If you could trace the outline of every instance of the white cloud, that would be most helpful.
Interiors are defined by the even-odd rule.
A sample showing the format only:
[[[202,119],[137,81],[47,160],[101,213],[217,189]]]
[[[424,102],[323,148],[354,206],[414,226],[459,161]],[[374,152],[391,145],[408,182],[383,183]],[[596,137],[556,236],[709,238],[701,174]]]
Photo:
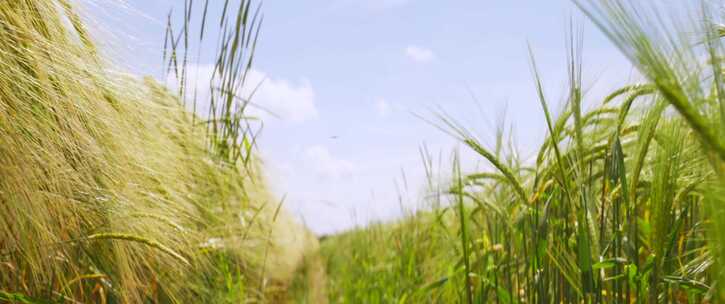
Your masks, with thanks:
[[[423,63],[432,61],[436,57],[432,50],[425,48],[411,45],[406,48],[405,52],[408,57],[414,61]]]
[[[285,120],[296,122],[301,122],[318,118],[318,113],[315,103],[315,92],[308,81],[304,80],[297,84],[288,81],[284,79],[277,79],[269,77],[264,73],[252,69],[248,77],[249,83],[247,95],[251,94],[251,90],[257,85],[261,85],[252,98],[252,103],[258,105]]]
[[[392,110],[390,105],[386,100],[382,98],[377,98],[374,104],[374,105],[377,115],[382,118],[388,116]]]
[[[333,157],[327,148],[323,146],[316,145],[307,148],[304,152],[305,159],[307,163],[318,177],[323,180],[337,180],[351,177],[356,168],[352,162],[345,160]]]
[[[263,72],[252,69],[248,74],[245,87],[241,93],[241,97],[247,98],[253,93],[251,100],[252,104],[247,115],[257,116],[267,120],[271,118],[269,113],[283,120],[297,123],[315,119],[319,116],[315,102],[316,94],[308,80],[302,80],[296,83],[283,79],[271,77]],[[203,115],[207,114],[209,106],[208,102],[210,95],[209,83],[214,69],[213,65],[190,65],[187,70],[188,87],[197,89],[197,113]],[[173,89],[175,88],[176,78],[171,74],[167,80],[167,84]],[[190,88],[186,98],[192,98],[193,94]]]

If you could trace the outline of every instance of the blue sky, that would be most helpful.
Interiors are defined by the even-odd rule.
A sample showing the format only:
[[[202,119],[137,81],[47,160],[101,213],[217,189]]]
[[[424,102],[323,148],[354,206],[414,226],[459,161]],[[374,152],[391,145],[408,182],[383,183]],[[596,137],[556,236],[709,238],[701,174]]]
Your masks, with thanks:
[[[403,194],[407,208],[413,208],[425,182],[419,147],[425,143],[434,154],[442,153],[445,161],[457,145],[454,140],[419,117],[435,119],[435,112],[443,110],[477,133],[482,141],[492,146],[496,126],[503,122],[513,127],[512,135],[522,156],[527,158],[536,149],[545,133],[543,117],[535,93],[527,50],[527,42],[531,44],[544,79],[548,97],[554,107],[560,103],[565,87],[565,39],[570,20],[584,29],[584,84],[591,88],[589,104],[593,104],[602,93],[629,80],[632,74],[630,66],[612,45],[566,0],[538,1],[514,1],[329,0],[287,1],[268,0],[263,3],[264,21],[254,69],[255,79],[266,79],[256,101],[279,114],[279,118],[267,117],[259,148],[271,187],[279,197],[286,196],[286,206],[316,232],[327,233],[349,228],[372,219],[392,219],[402,214],[397,194]],[[149,74],[161,79],[161,52],[166,14],[172,6],[182,10],[182,0],[128,0],[117,6],[85,1],[89,19],[98,24],[96,35],[113,61],[121,68],[136,74]],[[487,168],[485,161],[463,151],[464,169],[470,171]],[[223,2],[212,0],[212,10]],[[201,75],[207,62],[200,62]]]

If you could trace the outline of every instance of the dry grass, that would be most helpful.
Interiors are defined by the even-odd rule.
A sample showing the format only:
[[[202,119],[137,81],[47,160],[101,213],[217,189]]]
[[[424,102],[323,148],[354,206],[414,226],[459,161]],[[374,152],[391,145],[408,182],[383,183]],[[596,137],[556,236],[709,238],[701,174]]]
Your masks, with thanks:
[[[275,241],[279,234],[269,233],[294,222],[287,215],[279,216],[274,208],[278,203],[268,192],[258,173],[260,169],[253,160],[242,165],[227,161],[210,152],[204,128],[192,126],[193,115],[185,111],[178,98],[150,79],[141,80],[112,71],[100,56],[69,1],[22,0],[0,2],[0,266],[0,300],[103,302],[161,302],[166,303],[263,301],[270,296],[263,286],[279,278],[268,275],[294,271],[300,244]],[[264,261],[280,261],[279,256],[289,257],[273,270],[268,270]],[[306,230],[300,227],[283,233],[306,238]]]

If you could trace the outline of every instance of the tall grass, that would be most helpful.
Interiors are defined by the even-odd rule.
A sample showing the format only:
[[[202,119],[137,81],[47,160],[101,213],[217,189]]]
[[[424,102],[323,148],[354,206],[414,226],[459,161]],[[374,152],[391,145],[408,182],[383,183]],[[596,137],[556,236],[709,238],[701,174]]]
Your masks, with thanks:
[[[233,164],[239,161],[245,165],[249,165],[253,154],[252,150],[256,142],[256,136],[261,128],[261,122],[258,118],[247,115],[253,94],[261,83],[247,84],[247,76],[252,67],[256,47],[262,22],[261,5],[255,6],[251,0],[232,1],[225,0],[220,12],[209,12],[209,0],[197,1],[198,5],[192,0],[184,0],[184,7],[180,29],[174,30],[172,19],[173,11],[169,12],[163,54],[167,74],[177,81],[178,93],[183,102],[192,102],[192,112],[205,118],[206,134],[210,150],[222,160]],[[211,31],[216,31],[218,37],[213,55],[213,71],[208,83],[195,83],[189,80],[188,74],[195,71],[189,71],[190,63],[201,63],[202,57],[211,55],[201,53]],[[220,16],[216,27],[208,20],[211,13],[216,13]],[[209,95],[203,101],[196,90],[200,89],[208,89]],[[207,113],[196,113],[199,102],[209,109]],[[196,58],[190,58],[190,53],[194,47],[198,48]],[[193,14],[194,9],[202,9],[199,17]],[[244,90],[251,86],[253,90]],[[252,92],[244,95],[247,91]]]
[[[244,135],[244,120],[234,103],[229,105],[252,60],[240,53],[251,41],[244,37],[257,30],[250,16],[250,1],[241,1],[239,8],[225,8],[225,14],[236,21],[222,21],[222,47],[216,82],[223,85],[213,98],[223,99],[225,104],[211,119],[234,122],[209,124],[209,136],[204,136],[206,124],[195,123],[201,118],[185,110],[182,97],[147,78],[142,80],[113,70],[98,51],[75,10],[75,2],[63,0],[0,1],[0,302],[39,303],[200,303],[233,303],[274,300],[283,289],[307,246],[314,241],[305,230],[277,208],[279,202],[271,196],[255,168],[259,165],[252,160],[251,137]],[[180,57],[175,46],[170,53],[173,61],[184,58],[179,68],[187,62],[186,54]],[[181,43],[174,34],[173,45]],[[184,16],[192,16],[188,6]]]
[[[174,93],[149,78],[142,80],[109,69],[69,0],[0,1],[0,302],[193,303],[280,302],[299,295],[308,303],[324,302],[321,286],[323,261],[308,252],[316,250],[316,240],[282,210],[282,203],[269,196],[253,156],[257,129],[247,111],[250,96],[241,96],[253,61],[261,16],[249,0],[223,2],[209,101],[199,100],[188,78],[194,40],[201,45],[214,23],[209,18],[209,2],[184,1],[183,23],[177,31],[169,17],[164,55],[165,67],[180,81]],[[533,162],[522,161],[514,152],[503,149],[503,134],[499,134],[493,150],[449,116],[441,115],[439,126],[492,166],[493,171],[469,172],[453,156],[451,179],[436,181],[432,157],[421,150],[432,194],[424,198],[434,207],[393,224],[377,224],[327,239],[321,246],[330,278],[328,298],[333,303],[696,303],[725,301],[725,225],[721,219],[725,212],[725,100],[722,96],[722,28],[706,3],[693,26],[671,22],[661,10],[615,0],[576,3],[644,76],[645,81],[617,89],[602,100],[592,100],[583,89],[582,35],[572,29],[568,42],[568,88],[562,113],[553,115],[533,53],[531,57],[533,80],[548,132]],[[209,102],[210,113],[188,113],[185,108],[188,102]],[[304,277],[295,279],[292,272],[305,260]],[[201,9],[198,29],[193,29],[195,9]]]
[[[572,29],[568,43],[568,89],[563,112],[553,116],[532,51],[531,61],[535,84],[548,132],[533,164],[518,159],[515,153],[503,154],[500,148],[489,150],[466,129],[447,116],[441,116],[441,127],[493,166],[495,171],[462,173],[454,158],[452,181],[442,188],[448,192],[431,191],[433,201],[449,202],[429,211],[419,213],[394,224],[380,224],[324,240],[321,248],[328,261],[330,300],[342,303],[419,303],[424,302],[503,303],[717,303],[725,301],[723,290],[723,200],[725,101],[722,97],[722,28],[710,14],[720,8],[702,4],[701,15],[693,25],[667,21],[669,16],[659,8],[619,1],[583,1],[577,4],[644,76],[645,81],[614,90],[605,100],[591,100],[582,89],[582,47],[580,34]]]

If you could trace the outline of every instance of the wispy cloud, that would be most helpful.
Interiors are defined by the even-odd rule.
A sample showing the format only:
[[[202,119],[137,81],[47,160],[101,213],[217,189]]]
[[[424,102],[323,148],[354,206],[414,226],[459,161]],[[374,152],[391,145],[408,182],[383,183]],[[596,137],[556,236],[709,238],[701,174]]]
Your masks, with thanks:
[[[314,168],[314,172],[320,180],[337,180],[351,177],[356,167],[352,162],[334,157],[325,146],[315,145],[316,146],[311,146],[305,149],[304,153],[307,164]]]
[[[277,78],[268,75],[264,72],[256,70],[250,70],[245,87],[241,92],[240,97],[247,98],[253,93],[248,115],[261,117],[267,120],[273,119],[271,115],[286,121],[297,123],[316,119],[319,114],[315,103],[316,93],[309,81],[303,79],[297,82],[293,82],[285,79]],[[187,69],[187,80],[188,86],[187,99],[193,98],[194,90],[196,88],[197,104],[197,113],[201,115],[207,115],[211,90],[209,84],[214,69],[213,65],[190,65]],[[171,74],[166,81],[171,88],[175,89],[177,81]]]
[[[405,51],[406,56],[414,61],[424,63],[429,62],[435,59],[435,55],[433,51],[427,48],[411,45],[406,48]]]
[[[390,114],[391,110],[391,106],[385,99],[381,98],[377,98],[374,103],[374,107],[377,115],[382,118],[386,117]]]
[[[302,122],[315,119],[319,116],[315,103],[315,98],[316,94],[309,81],[303,80],[298,83],[294,83],[284,79],[274,78],[268,76],[262,72],[252,70],[249,75],[249,88],[260,84],[259,88],[252,98],[252,103],[257,105],[287,121],[296,122]]]

